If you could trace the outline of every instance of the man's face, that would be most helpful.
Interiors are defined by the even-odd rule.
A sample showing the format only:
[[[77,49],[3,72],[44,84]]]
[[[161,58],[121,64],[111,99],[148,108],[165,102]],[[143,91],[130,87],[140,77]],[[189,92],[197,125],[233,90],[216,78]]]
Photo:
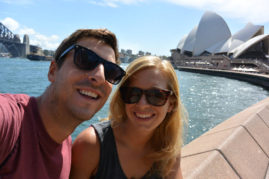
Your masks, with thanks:
[[[78,68],[74,63],[73,57],[74,55],[74,48],[66,55],[63,63],[60,69],[57,67],[56,63],[52,64],[50,68],[49,77],[53,91],[52,92],[53,97],[52,101],[54,106],[59,110],[59,113],[64,114],[79,120],[80,121],[89,120],[96,112],[100,110],[105,103],[112,89],[112,84],[105,80],[104,70],[104,66],[100,63],[94,70],[82,70]],[[102,58],[114,63],[116,62],[114,50],[109,46],[96,39],[92,38],[84,38],[79,40],[76,44],[80,45],[89,49],[93,51]]]

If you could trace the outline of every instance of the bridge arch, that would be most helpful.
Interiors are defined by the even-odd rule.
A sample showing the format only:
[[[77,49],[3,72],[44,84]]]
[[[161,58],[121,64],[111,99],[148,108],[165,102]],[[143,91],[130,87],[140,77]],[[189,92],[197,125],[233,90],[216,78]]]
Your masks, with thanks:
[[[12,57],[25,57],[29,51],[29,43],[28,44],[22,43],[21,42],[19,35],[15,35],[5,26],[0,22],[0,42],[8,51]],[[28,41],[29,42],[29,38]]]

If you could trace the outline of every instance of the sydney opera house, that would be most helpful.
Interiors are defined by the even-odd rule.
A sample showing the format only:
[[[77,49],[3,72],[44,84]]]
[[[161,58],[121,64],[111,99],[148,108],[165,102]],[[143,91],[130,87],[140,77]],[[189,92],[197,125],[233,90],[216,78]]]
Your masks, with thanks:
[[[202,17],[198,25],[194,27],[191,31],[180,40],[176,49],[171,50],[172,55],[171,59],[173,63],[185,66],[196,65],[196,66],[200,64],[204,66],[226,69],[243,66],[252,67],[258,69],[264,69],[269,68],[269,34],[264,34],[264,26],[249,23],[243,28],[234,34],[232,34],[228,26],[222,17],[215,13],[206,11]]]

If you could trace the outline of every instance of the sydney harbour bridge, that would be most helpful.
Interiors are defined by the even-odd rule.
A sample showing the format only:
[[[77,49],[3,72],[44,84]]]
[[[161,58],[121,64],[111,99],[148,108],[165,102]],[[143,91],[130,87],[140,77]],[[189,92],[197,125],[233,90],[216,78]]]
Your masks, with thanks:
[[[40,47],[32,45],[29,44],[29,36],[26,34],[24,35],[22,44],[18,34],[14,34],[6,27],[0,22],[0,53],[3,54],[8,54],[8,56],[15,57],[26,57],[27,54],[33,53],[37,51]]]

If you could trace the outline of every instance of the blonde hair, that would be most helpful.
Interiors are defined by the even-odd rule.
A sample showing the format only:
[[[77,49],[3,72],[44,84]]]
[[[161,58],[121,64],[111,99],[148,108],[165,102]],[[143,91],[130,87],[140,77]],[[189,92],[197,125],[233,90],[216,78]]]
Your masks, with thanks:
[[[170,62],[166,60],[162,60],[158,57],[154,56],[144,56],[137,59],[130,63],[126,70],[126,76],[122,80],[115,91],[113,96],[111,100],[110,107],[109,120],[111,120],[112,127],[119,125],[127,119],[127,116],[125,110],[125,105],[121,98],[119,89],[123,86],[127,86],[130,80],[130,77],[135,73],[143,69],[150,68],[155,68],[160,70],[166,76],[169,90],[173,91],[173,94],[170,98],[173,104],[173,110],[169,113],[168,113],[163,121],[155,130],[150,142],[153,152],[149,156],[154,162],[154,166],[152,172],[160,174],[162,176],[167,176],[171,170],[176,160],[179,156],[181,151],[182,141],[182,122],[185,118],[184,111],[185,111],[180,99],[179,85],[176,73],[173,67]]]

